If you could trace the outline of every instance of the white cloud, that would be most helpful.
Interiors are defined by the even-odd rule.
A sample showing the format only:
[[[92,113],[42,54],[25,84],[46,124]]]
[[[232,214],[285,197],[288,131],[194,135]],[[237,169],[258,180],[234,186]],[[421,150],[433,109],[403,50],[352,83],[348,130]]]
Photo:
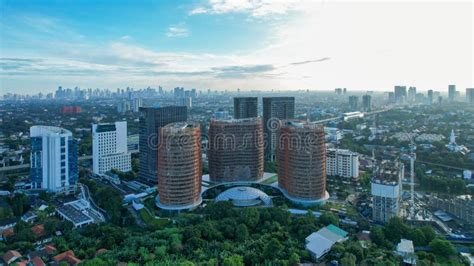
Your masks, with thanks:
[[[244,13],[248,13],[254,17],[261,17],[269,15],[284,14],[288,13],[290,11],[299,9],[300,5],[303,1],[299,0],[209,0],[208,4],[194,8],[188,13],[191,15],[207,13],[214,14],[239,13],[240,12]]]
[[[167,31],[166,34],[167,37],[175,38],[175,37],[179,38],[184,37],[188,37],[189,35],[189,31],[186,27],[178,25],[174,25],[176,26],[170,26]]]

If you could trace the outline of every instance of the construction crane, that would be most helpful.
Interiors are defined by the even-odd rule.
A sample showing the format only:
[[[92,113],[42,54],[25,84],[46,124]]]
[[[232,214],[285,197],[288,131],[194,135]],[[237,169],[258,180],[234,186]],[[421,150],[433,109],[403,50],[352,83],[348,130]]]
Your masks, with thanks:
[[[414,192],[414,180],[415,174],[414,169],[414,165],[416,158],[416,145],[411,135],[405,132],[407,135],[410,141],[409,147],[410,151],[410,156],[409,154],[410,160],[410,191],[409,212],[409,216],[412,220],[413,219],[415,218],[415,214],[414,197],[415,197]]]

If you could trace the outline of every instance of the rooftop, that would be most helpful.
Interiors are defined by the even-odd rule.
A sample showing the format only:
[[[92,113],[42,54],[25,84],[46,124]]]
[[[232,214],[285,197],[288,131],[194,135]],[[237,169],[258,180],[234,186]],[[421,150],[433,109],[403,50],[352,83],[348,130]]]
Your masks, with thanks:
[[[230,201],[236,206],[243,207],[250,206],[254,206],[262,204],[263,205],[271,205],[272,201],[270,197],[265,193],[258,189],[250,187],[239,186],[237,187],[231,188],[223,192],[216,197],[215,201]]]

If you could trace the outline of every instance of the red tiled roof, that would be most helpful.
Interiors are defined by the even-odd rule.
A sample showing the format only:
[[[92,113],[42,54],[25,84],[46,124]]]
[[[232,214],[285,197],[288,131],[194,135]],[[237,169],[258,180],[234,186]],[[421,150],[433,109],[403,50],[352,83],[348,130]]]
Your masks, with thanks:
[[[10,250],[6,252],[2,258],[7,264],[12,262],[16,259],[22,257],[22,256],[18,251],[14,250]]]
[[[44,248],[43,248],[46,253],[50,255],[54,254],[57,250],[54,245],[50,244],[47,245],[46,244]]]
[[[31,230],[35,235],[39,237],[40,236],[44,235],[45,231],[44,229],[44,225],[43,224],[39,224],[34,226],[31,228]]]
[[[15,233],[14,234],[14,229],[12,228],[11,228],[4,230],[2,233],[3,237],[9,237],[14,235]]]
[[[42,259],[40,257],[36,256],[37,257],[32,258],[30,262],[35,266],[44,266],[46,265]]]
[[[70,264],[75,265],[81,262],[82,261],[77,258],[76,258],[74,253],[72,250],[68,250],[68,251],[61,253],[53,257],[53,260],[58,263],[65,261]]]

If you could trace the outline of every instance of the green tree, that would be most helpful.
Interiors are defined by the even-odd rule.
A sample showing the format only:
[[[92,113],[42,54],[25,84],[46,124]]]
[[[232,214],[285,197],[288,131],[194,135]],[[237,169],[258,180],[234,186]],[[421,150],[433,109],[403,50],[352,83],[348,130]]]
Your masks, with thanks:
[[[300,262],[300,256],[296,253],[294,252],[290,255],[288,263],[290,266],[294,266],[299,264]]]
[[[455,254],[455,249],[452,244],[448,241],[443,239],[437,238],[430,242],[429,246],[431,247],[432,251],[435,255],[442,256],[447,258],[452,255]]]
[[[283,249],[284,247],[280,242],[280,241],[274,238],[273,238],[264,246],[263,253],[264,258],[269,259],[273,259],[277,257]]]
[[[336,215],[331,212],[324,212],[320,217],[319,219],[322,224],[327,225],[332,224],[338,226],[339,224],[339,219]]]
[[[355,266],[356,264],[356,256],[352,254],[348,253],[347,252],[341,260],[341,265],[346,266]]]
[[[389,222],[385,225],[384,229],[384,233],[387,239],[393,243],[398,243],[402,237],[406,237],[408,235],[409,227],[404,224],[403,220],[399,217],[394,217],[389,220]]]
[[[249,237],[249,233],[247,228],[245,224],[239,224],[237,227],[235,235],[236,235],[236,240],[240,242],[244,242]]]
[[[243,209],[240,214],[240,218],[241,222],[248,226],[249,228],[254,229],[257,225],[259,222],[259,213],[258,209],[254,208],[245,208],[247,209]]]
[[[381,227],[377,226],[374,227],[373,226],[370,232],[370,237],[373,243],[377,244],[377,245],[381,246],[384,244],[385,238],[384,232]]]
[[[222,262],[222,266],[244,266],[243,257],[238,255],[234,255],[229,257],[224,258]]]

